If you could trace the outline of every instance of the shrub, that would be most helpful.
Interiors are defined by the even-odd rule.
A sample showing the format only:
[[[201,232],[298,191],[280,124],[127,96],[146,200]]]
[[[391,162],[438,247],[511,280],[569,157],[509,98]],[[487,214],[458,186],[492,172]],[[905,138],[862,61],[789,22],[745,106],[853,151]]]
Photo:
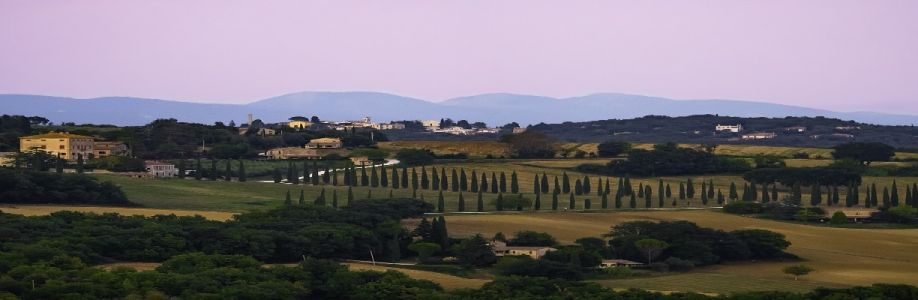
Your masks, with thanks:
[[[848,220],[846,215],[841,211],[836,211],[832,216],[830,222],[832,224],[844,224],[848,223]]]
[[[690,271],[695,268],[695,263],[689,260],[685,260],[675,257],[671,257],[662,262],[667,265],[669,270],[674,271],[681,272],[685,272]]]
[[[423,149],[401,149],[396,153],[396,157],[402,165],[411,166],[425,165],[433,163],[435,157],[433,153],[429,150]]]

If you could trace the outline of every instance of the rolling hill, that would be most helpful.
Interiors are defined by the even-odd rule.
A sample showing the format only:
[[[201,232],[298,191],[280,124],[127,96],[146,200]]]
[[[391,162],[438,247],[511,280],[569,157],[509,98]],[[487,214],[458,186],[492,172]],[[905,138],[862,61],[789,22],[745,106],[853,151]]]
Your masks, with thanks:
[[[328,120],[350,120],[369,116],[378,121],[453,118],[457,120],[483,121],[491,125],[499,125],[515,121],[521,124],[554,123],[614,119],[625,119],[651,115],[681,116],[705,114],[752,117],[820,116],[880,125],[909,125],[918,123],[918,116],[865,112],[839,112],[810,108],[757,102],[728,100],[678,100],[656,97],[607,93],[568,98],[560,98],[500,93],[461,97],[437,102],[377,92],[299,92],[260,100],[247,104],[215,104],[126,97],[109,97],[86,99],[32,95],[8,94],[0,95],[0,113],[47,117],[54,122],[67,122],[124,125],[142,125],[159,118],[174,118],[183,121],[205,123],[234,120],[240,123],[249,112],[266,122],[279,122],[296,115],[309,116],[316,115]]]

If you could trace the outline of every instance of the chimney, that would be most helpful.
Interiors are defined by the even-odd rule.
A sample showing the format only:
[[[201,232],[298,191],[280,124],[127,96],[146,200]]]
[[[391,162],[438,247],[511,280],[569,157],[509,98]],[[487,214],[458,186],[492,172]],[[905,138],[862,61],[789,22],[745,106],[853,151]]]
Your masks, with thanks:
[[[250,126],[252,125],[253,119],[253,114],[251,113],[250,112],[247,116],[248,123],[246,123]]]

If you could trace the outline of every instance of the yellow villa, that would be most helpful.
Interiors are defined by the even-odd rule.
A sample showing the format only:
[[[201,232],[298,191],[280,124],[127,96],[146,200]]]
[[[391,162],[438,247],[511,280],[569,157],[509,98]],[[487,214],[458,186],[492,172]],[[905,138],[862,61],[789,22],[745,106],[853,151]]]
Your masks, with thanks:
[[[76,160],[80,154],[86,159],[90,158],[94,153],[94,137],[66,133],[68,132],[52,132],[38,135],[20,137],[20,152],[25,152],[33,150],[41,150],[65,160]]]
[[[308,118],[302,117],[291,117],[287,123],[288,127],[300,130],[306,129],[312,125],[312,124]]]

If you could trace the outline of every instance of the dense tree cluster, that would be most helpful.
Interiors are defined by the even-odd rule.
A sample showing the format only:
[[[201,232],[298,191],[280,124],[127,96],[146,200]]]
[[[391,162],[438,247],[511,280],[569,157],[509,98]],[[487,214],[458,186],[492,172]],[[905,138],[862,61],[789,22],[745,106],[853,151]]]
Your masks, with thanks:
[[[742,172],[750,169],[748,163],[742,160],[728,158],[711,153],[688,148],[681,148],[674,144],[655,145],[653,150],[636,149],[629,151],[627,160],[613,160],[604,166],[589,164],[578,166],[578,170],[583,172],[613,175],[658,176],[671,176],[705,174]]]
[[[23,170],[16,170],[4,168],[0,168],[0,202],[4,203],[25,204],[42,204],[49,203],[74,204],[131,205],[120,188],[109,182],[99,182],[96,178],[81,174],[63,174]]]

